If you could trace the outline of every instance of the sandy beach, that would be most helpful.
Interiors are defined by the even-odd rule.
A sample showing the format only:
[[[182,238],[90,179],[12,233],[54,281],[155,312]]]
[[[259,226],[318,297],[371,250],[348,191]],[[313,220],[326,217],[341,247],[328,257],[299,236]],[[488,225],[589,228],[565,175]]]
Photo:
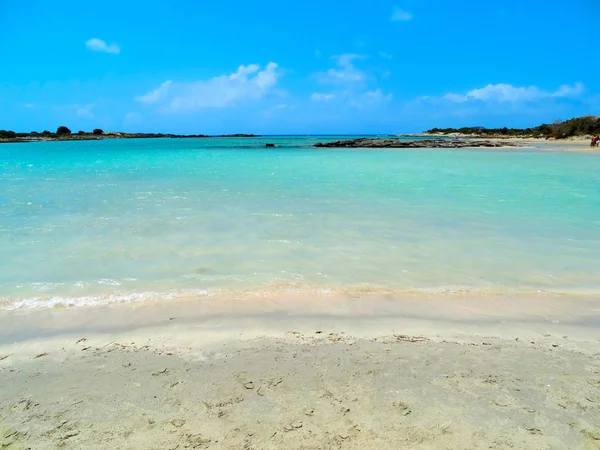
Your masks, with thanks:
[[[224,311],[233,304],[158,303],[141,307],[117,305],[80,312],[80,308],[53,309],[3,315],[0,354],[0,446],[7,449],[104,448],[157,449],[200,448],[221,449],[317,449],[448,448],[592,449],[600,446],[600,360],[598,356],[599,330],[592,326],[598,301],[548,298],[506,300],[504,310],[497,307],[501,299],[482,302],[474,298],[446,299],[435,309],[437,299],[409,299],[402,305],[366,297],[359,299],[338,299],[322,308],[316,300],[299,310],[298,300],[236,303],[235,313]]]
[[[542,150],[556,151],[579,152],[596,153],[600,152],[600,148],[596,147],[594,148],[590,147],[590,139],[579,137],[574,138],[560,139],[561,140],[550,139],[512,138],[505,140],[498,140],[506,142],[506,141],[513,142],[517,145],[531,147]]]

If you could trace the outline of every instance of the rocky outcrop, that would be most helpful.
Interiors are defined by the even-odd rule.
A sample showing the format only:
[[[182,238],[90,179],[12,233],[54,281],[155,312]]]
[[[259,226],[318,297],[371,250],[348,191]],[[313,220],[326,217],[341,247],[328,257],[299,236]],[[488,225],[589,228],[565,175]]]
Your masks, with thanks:
[[[360,138],[315,144],[315,147],[344,148],[481,148],[514,147],[516,144],[496,142],[487,140],[457,139],[431,139],[409,140],[403,140],[391,138]]]

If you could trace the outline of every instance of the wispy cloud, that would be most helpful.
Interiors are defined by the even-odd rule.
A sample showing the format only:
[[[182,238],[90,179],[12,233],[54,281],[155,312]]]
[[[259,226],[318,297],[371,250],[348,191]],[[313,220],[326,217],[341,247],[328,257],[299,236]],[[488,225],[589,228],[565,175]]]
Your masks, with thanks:
[[[178,82],[169,80],[164,82],[155,89],[143,95],[136,97],[136,101],[146,104],[157,104],[162,111],[177,112],[196,110],[206,108],[221,108],[230,107],[245,101],[257,100],[272,92],[279,79],[278,65],[271,61],[261,70],[260,66],[255,64],[239,66],[236,72],[194,82]]]
[[[393,55],[383,51],[382,50],[379,54],[380,57],[387,59],[392,59],[393,57]]]
[[[151,91],[146,94],[135,98],[136,101],[145,104],[152,104],[157,102],[165,98],[168,93],[169,87],[172,83],[172,80],[167,80],[160,85],[155,89]]]
[[[326,72],[317,73],[317,79],[324,84],[346,84],[360,82],[366,79],[366,74],[354,65],[354,61],[365,58],[363,55],[355,54],[343,54],[331,57],[336,60],[337,67],[328,69]]]
[[[586,90],[582,82],[578,82],[573,85],[561,85],[558,90],[553,93],[552,92],[552,96],[557,97],[576,97],[582,94]]]
[[[104,40],[97,38],[92,38],[85,42],[85,45],[89,50],[97,52],[102,52],[111,54],[115,54],[115,55],[120,53],[120,49],[119,45],[115,44],[116,43],[108,44]]]
[[[409,12],[398,7],[395,7],[391,16],[390,19],[391,22],[404,22],[409,21],[413,19],[413,15]]]
[[[335,98],[335,94],[331,93],[313,93],[310,97],[311,100],[315,102],[325,101],[326,102],[331,100]]]
[[[47,107],[59,112],[70,117],[74,115],[81,118],[93,119],[95,116],[92,110],[93,110],[96,104],[90,103],[88,104],[60,104],[48,106]],[[45,108],[43,105],[36,105],[39,106]]]
[[[535,86],[522,87],[518,87],[507,84],[489,84],[484,87],[471,90],[463,94],[451,93],[445,94],[442,99],[457,103],[465,103],[471,101],[493,102],[506,103],[528,102],[548,98],[555,98],[576,97],[583,93],[585,86],[581,83],[576,83],[572,85],[562,85],[557,90],[549,92],[542,90]]]
[[[350,99],[349,104],[354,107],[360,109],[368,107],[373,107],[391,101],[392,97],[391,93],[386,94],[379,88],[359,94]]]
[[[91,104],[87,104],[85,105],[73,105],[74,109],[75,107],[75,112],[76,116],[90,119],[95,118],[95,116],[92,111],[95,105]]]
[[[391,100],[391,94],[383,92],[377,85],[377,76],[367,64],[365,70],[356,66],[365,65],[363,61],[368,59],[367,55],[351,53],[346,53],[330,57],[335,61],[335,66],[323,72],[317,73],[315,79],[320,84],[329,86],[329,92],[315,92],[310,95],[311,102],[329,102],[361,109],[378,106]],[[382,51],[379,56],[389,59],[392,56]]]
[[[392,94],[384,94],[382,90],[378,88],[378,89],[371,91],[367,91],[366,93],[367,97],[372,99],[376,101],[387,100],[391,100],[392,98]]]

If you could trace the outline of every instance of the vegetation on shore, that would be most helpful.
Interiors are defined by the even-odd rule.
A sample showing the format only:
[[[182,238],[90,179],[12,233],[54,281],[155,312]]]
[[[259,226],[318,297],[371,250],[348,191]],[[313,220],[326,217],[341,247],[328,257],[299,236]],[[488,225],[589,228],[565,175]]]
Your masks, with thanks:
[[[0,129],[0,142],[23,142],[36,141],[59,140],[94,140],[108,138],[197,138],[210,137],[204,134],[190,135],[166,134],[160,133],[135,133],[113,132],[105,132],[101,129],[97,128],[90,132],[86,131],[80,131],[73,133],[67,126],[59,126],[55,132],[51,132],[47,130],[40,132],[34,131],[27,133]],[[259,135],[249,134],[230,134],[218,136],[221,137],[259,137]]]
[[[177,138],[200,137],[207,137],[204,135],[183,135],[156,133],[135,133],[113,132],[105,132],[101,129],[97,128],[90,132],[86,131],[79,131],[73,134],[67,126],[59,126],[55,132],[51,132],[47,130],[40,132],[33,131],[28,133],[19,132],[15,132],[11,130],[4,130],[0,129],[0,142],[22,142],[52,140],[94,140],[108,138]]]
[[[562,139],[577,136],[596,135],[600,134],[600,116],[583,116],[585,117],[573,118],[565,121],[557,120],[551,124],[543,124],[537,127],[521,129],[515,128],[496,128],[474,127],[452,128],[435,128],[425,131],[429,134],[443,134],[441,135],[456,134],[489,137],[519,137],[542,138],[551,138]]]

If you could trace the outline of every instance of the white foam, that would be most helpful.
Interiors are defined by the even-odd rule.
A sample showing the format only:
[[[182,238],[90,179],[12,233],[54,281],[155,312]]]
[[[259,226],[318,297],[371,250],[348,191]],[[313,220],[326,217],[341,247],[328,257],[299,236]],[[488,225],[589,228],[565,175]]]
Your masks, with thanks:
[[[190,297],[194,296],[207,297],[214,296],[213,292],[206,290],[201,289],[197,290],[188,290],[169,292],[162,292],[121,293],[117,294],[93,296],[69,297],[56,296],[50,297],[33,297],[16,300],[0,298],[0,304],[9,301],[9,303],[0,306],[0,309],[7,311],[26,309],[51,308],[58,307],[90,307],[121,303],[135,303],[156,300],[173,300],[179,298]]]
[[[98,284],[109,285],[114,286],[118,286],[122,284],[118,281],[113,279],[100,279],[99,281],[98,279]]]

